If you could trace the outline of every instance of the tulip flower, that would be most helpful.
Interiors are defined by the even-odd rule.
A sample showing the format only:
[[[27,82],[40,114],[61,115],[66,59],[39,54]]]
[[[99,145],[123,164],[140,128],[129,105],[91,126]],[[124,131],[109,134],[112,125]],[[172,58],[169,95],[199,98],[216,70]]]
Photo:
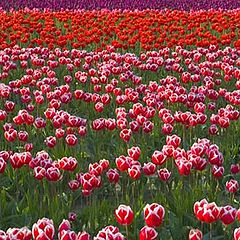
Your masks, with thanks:
[[[168,181],[171,175],[171,171],[170,173],[169,170],[165,168],[163,169],[158,170],[158,176],[160,180],[164,181]]]
[[[146,223],[148,227],[152,227],[154,228],[158,227],[162,224],[164,217],[165,213],[165,209],[161,205],[156,203],[151,203],[153,204],[147,204],[144,208],[144,218]]]
[[[235,193],[237,192],[239,188],[239,184],[237,180],[231,179],[231,180],[226,182],[226,187],[227,191],[231,193]]]
[[[79,232],[77,236],[77,240],[90,240],[90,234],[86,233],[88,232],[82,231],[84,232]]]
[[[130,225],[132,223],[134,216],[134,214],[130,206],[123,205],[119,205],[119,206],[115,211],[115,215],[117,222],[121,225]]]
[[[189,238],[187,239],[192,240],[202,240],[203,239],[203,235],[201,231],[198,229],[191,229],[189,233]]]
[[[236,228],[234,231],[233,238],[234,236],[234,240],[239,240],[240,238],[240,228]]]
[[[46,239],[53,239],[54,237],[55,230],[54,228],[53,221],[46,218],[44,218],[39,220],[34,224],[32,228],[32,232],[33,238],[35,240]]]
[[[119,180],[119,174],[117,170],[115,169],[109,169],[107,173],[106,174],[110,183],[112,183],[112,182],[116,184]]]
[[[219,217],[222,222],[224,225],[228,225],[234,222],[236,217],[237,211],[236,209],[229,205],[225,206],[220,208],[220,213]]]
[[[219,219],[220,211],[219,207],[217,206],[215,202],[209,203],[208,203],[206,199],[204,199],[199,202],[196,202],[194,205],[194,212],[196,216],[199,220],[210,224],[218,220]]]
[[[139,240],[153,240],[157,239],[158,234],[154,228],[146,226],[145,226],[140,230],[139,235]]]

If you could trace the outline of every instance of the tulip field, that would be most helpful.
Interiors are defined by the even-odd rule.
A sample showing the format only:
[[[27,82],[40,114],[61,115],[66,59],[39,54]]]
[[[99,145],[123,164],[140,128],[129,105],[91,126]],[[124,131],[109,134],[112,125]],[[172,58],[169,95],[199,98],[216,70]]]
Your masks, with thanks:
[[[0,5],[0,240],[240,240],[240,43],[240,0],[219,0],[173,1],[161,0],[140,1],[134,0],[110,1],[102,0],[43,1],[1,0]]]

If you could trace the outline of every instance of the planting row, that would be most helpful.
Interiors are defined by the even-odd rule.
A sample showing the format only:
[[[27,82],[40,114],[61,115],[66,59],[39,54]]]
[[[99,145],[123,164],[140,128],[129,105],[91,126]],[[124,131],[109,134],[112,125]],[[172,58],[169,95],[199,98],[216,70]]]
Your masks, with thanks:
[[[197,3],[193,1],[180,0],[180,1],[153,0],[149,1],[143,1],[135,0],[131,1],[127,0],[121,1],[111,1],[111,2],[104,0],[105,1],[95,0],[96,1],[90,0],[85,0],[81,1],[75,0],[70,1],[62,0],[55,2],[46,1],[46,0],[40,2],[35,0],[33,1],[19,0],[15,1],[11,0],[10,1],[2,0],[0,6],[4,9],[8,9],[12,8],[17,9],[26,7],[31,8],[42,8],[40,9],[48,8],[56,10],[65,9],[97,9],[101,8],[114,9],[144,9],[148,8],[153,9],[163,9],[168,8],[173,9],[190,10],[213,9],[213,8],[218,9],[220,8],[225,9],[230,9],[239,8],[240,6],[239,2],[236,0],[225,1],[221,0],[219,1],[213,0],[209,1],[203,0],[198,0]]]
[[[55,235],[58,235],[58,240],[90,240],[91,238],[90,234],[85,231],[75,233],[71,228],[70,221],[74,221],[74,219],[67,220],[63,220],[59,226],[56,234],[53,221],[46,218],[38,220],[33,226],[31,232],[27,227],[19,228],[10,228],[5,232],[0,229],[0,240],[11,240],[15,239],[22,240],[28,240],[32,239],[37,240],[53,240]],[[219,207],[214,203],[208,203],[205,198],[199,202],[196,202],[194,206],[194,213],[196,214],[197,218],[210,224],[219,219],[225,224],[231,224],[237,218],[240,222],[240,208],[238,211],[229,205],[223,207]],[[121,225],[126,227],[125,233],[127,238],[120,232],[119,228],[111,225],[105,227],[97,233],[97,235],[93,240],[106,240],[110,239],[115,240],[123,240],[128,239],[128,225],[131,225],[134,219],[134,213],[130,206],[120,205],[115,211],[115,217],[117,222]],[[161,225],[164,220],[165,212],[164,208],[162,205],[155,203],[145,205],[143,212],[146,225],[139,232],[139,240],[154,240],[158,239],[158,235],[157,230]],[[190,240],[203,240],[203,233],[198,229],[191,229],[188,238]],[[239,240],[240,236],[240,228],[235,228],[233,235],[233,240]]]
[[[0,50],[8,47],[12,47],[17,44],[23,47],[43,46],[52,49],[58,47],[72,49],[72,48],[89,49],[105,49],[106,45],[112,45],[119,49],[126,51],[131,49],[137,52],[144,50],[160,49],[166,46],[171,47],[179,45],[185,47],[207,47],[212,44],[222,46],[240,47],[239,32],[239,23],[240,9],[225,11],[221,10],[195,11],[188,12],[176,10],[145,10],[141,11],[119,10],[64,10],[56,12],[47,10],[45,11],[24,9],[24,10],[1,11],[0,27],[1,31],[0,38]]]
[[[179,175],[187,176],[196,171],[203,172],[210,164],[210,169],[213,176],[217,179],[222,178],[225,170],[223,166],[224,161],[223,156],[216,144],[211,144],[208,139],[199,139],[198,142],[194,143],[188,151],[184,149],[180,148],[181,138],[176,135],[170,135],[172,136],[167,136],[166,143],[161,150],[155,150],[152,155],[151,162],[144,162],[142,167],[142,161],[139,161],[141,151],[139,147],[132,147],[128,149],[128,156],[121,155],[115,159],[115,164],[116,168],[110,169],[110,162],[105,159],[88,164],[88,172],[80,172],[76,174],[76,179],[70,181],[68,184],[71,190],[75,191],[81,187],[82,189],[82,193],[86,196],[90,195],[95,188],[99,188],[102,184],[101,178],[105,172],[109,182],[116,184],[119,182],[120,174],[125,172],[132,180],[136,180],[140,178],[142,173],[146,176],[152,176],[157,174],[160,180],[164,181],[168,181],[171,176],[171,172],[174,171],[172,161],[173,160],[178,171]],[[78,162],[74,157],[62,157],[61,159],[53,161],[47,152],[45,151],[38,152],[34,158],[30,152],[12,153],[14,152],[0,151],[0,173],[4,173],[8,160],[14,169],[20,168],[26,165],[33,169],[34,177],[39,180],[45,178],[49,181],[56,181],[60,180],[62,176],[60,170],[65,171],[72,172],[77,168]],[[226,188],[228,192],[235,193],[238,191],[239,187],[238,181],[232,179],[226,182]],[[240,170],[239,164],[231,164],[230,172],[233,176],[239,174]],[[170,171],[166,168],[162,168],[157,171],[157,166],[163,166],[165,165],[171,167]]]

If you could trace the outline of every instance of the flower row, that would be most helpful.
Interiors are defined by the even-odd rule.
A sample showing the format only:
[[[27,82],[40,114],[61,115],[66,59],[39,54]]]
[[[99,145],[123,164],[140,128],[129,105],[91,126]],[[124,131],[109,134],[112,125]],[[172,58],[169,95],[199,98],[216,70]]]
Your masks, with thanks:
[[[23,240],[28,240],[32,239],[37,240],[53,240],[56,233],[54,226],[53,221],[46,218],[38,220],[33,226],[31,232],[27,227],[19,228],[10,228],[5,232],[0,229],[0,240],[10,240],[14,239]],[[226,225],[230,224],[237,218],[240,222],[240,208],[238,211],[229,205],[223,207],[219,207],[214,203],[208,203],[206,199],[204,199],[199,202],[196,202],[194,206],[194,212],[199,220],[211,223],[219,219]],[[151,204],[147,204],[144,208],[143,213],[146,225],[139,232],[139,240],[156,240],[158,235],[156,230],[162,223],[164,219],[165,211],[164,207],[156,202]],[[69,220],[63,220],[58,228],[57,234],[59,240],[90,240],[91,238],[90,234],[85,231],[76,233],[72,230]],[[134,213],[130,206],[123,205],[119,205],[114,214],[117,222],[121,225],[127,226],[132,224],[134,217]],[[106,240],[110,239],[117,240],[122,240],[126,239],[120,232],[118,228],[110,225],[105,227],[98,232],[94,240]],[[203,240],[203,233],[198,229],[190,229],[188,240]],[[235,229],[233,239],[235,240],[239,240],[240,236],[240,228]],[[127,230],[125,234],[128,234]]]
[[[55,47],[78,48],[92,47],[101,49],[110,44],[123,49],[139,49],[149,50],[162,48],[164,46],[172,47],[177,45],[186,46],[198,46],[205,47],[213,44],[221,46],[232,46],[239,47],[240,41],[238,38],[238,22],[240,11],[239,9],[226,11],[220,10],[199,11],[159,10],[142,10],[144,11],[116,10],[69,10],[61,11],[57,12],[48,10],[42,11],[35,9],[33,10],[25,9],[20,11],[13,10],[9,12],[1,10],[1,22],[0,49],[20,44],[25,47],[40,46],[48,46],[51,50]],[[232,3],[237,0],[231,0]],[[221,1],[215,1],[216,4]]]
[[[194,1],[181,0],[176,2],[172,1],[153,0],[145,2],[146,1],[139,1],[135,0],[131,1],[127,0],[121,1],[114,1],[110,2],[105,0],[90,0],[80,1],[74,0],[70,1],[64,1],[62,0],[57,2],[51,3],[45,0],[41,1],[41,2],[34,0],[30,2],[22,0],[15,1],[11,0],[9,1],[3,0],[5,1],[1,1],[0,7],[4,9],[9,9],[12,7],[17,8],[17,9],[26,7],[31,8],[36,8],[45,9],[47,8],[56,10],[65,9],[100,9],[98,8],[109,9],[144,9],[148,8],[153,9],[163,9],[168,8],[172,9],[191,10],[214,9],[212,8],[219,9],[219,8],[226,9],[232,9],[240,7],[239,3],[235,0],[225,1],[222,0],[218,1],[213,0],[209,1],[199,0],[196,5]]]
[[[131,180],[136,180],[140,178],[142,173],[146,176],[153,176],[157,174],[160,180],[164,181],[168,181],[171,176],[171,171],[174,171],[173,166],[169,172],[168,168],[161,168],[157,170],[157,166],[162,167],[174,161],[176,167],[180,176],[181,175],[187,176],[194,171],[203,171],[210,165],[212,175],[217,179],[221,178],[224,173],[224,169],[223,165],[224,159],[222,154],[216,144],[212,144],[208,139],[200,139],[190,147],[187,151],[180,147],[181,142],[181,138],[176,135],[166,136],[166,143],[161,150],[155,150],[151,157],[151,162],[144,162],[142,167],[142,161],[139,161],[141,153],[141,148],[134,146],[127,150],[128,154],[127,156],[121,155],[115,159],[115,164],[116,168],[110,168],[110,162],[105,159],[89,164],[87,172],[80,172],[76,174],[76,178],[68,182],[68,184],[71,190],[75,191],[81,187],[84,195],[90,195],[95,188],[99,188],[102,184],[102,177],[106,174],[107,177],[110,183],[118,183],[120,177],[120,173],[126,173]],[[8,160],[14,169],[27,165],[33,170],[35,179],[41,180],[45,178],[49,181],[57,181],[61,179],[62,175],[60,170],[72,172],[77,168],[78,162],[76,158],[72,157],[62,157],[61,159],[53,161],[46,151],[39,151],[34,158],[30,152],[12,153],[5,151],[0,151],[0,173],[4,173]],[[226,182],[226,190],[233,193],[238,192],[239,184],[237,180],[232,179]],[[232,164],[230,170],[233,176],[239,174],[240,170],[239,164]]]

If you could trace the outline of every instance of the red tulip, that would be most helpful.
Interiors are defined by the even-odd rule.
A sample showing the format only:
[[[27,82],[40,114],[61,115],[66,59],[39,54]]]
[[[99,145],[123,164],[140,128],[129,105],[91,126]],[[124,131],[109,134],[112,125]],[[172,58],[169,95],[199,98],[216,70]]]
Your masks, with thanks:
[[[99,182],[100,178],[101,177],[96,177],[95,175],[88,173],[84,173],[86,174],[83,174],[80,180],[80,182],[82,186],[83,190],[85,190],[92,191],[94,187],[98,187],[101,182],[100,180]]]
[[[104,159],[100,159],[102,160],[99,160],[99,164],[104,172],[106,170],[109,168],[109,160]]]
[[[221,207],[220,212],[220,213],[219,217],[222,222],[224,225],[228,225],[234,222],[236,217],[237,210],[231,206],[229,205],[223,207]]]
[[[70,146],[72,146],[76,145],[78,141],[77,137],[73,134],[68,134],[65,139],[66,143]]]
[[[156,165],[154,163],[150,162],[146,163],[144,163],[144,165],[142,169],[143,169],[144,174],[148,176],[153,175],[156,171]]]
[[[204,113],[205,109],[206,109],[206,105],[205,104],[200,102],[201,103],[196,103],[194,106],[194,111],[197,113]]]
[[[121,130],[120,134],[120,138],[124,140],[125,142],[129,142],[131,138],[132,133],[131,129],[125,129]]]
[[[117,157],[119,158],[116,158],[115,162],[117,167],[119,171],[123,171],[122,172],[127,170],[129,168],[130,164],[130,162],[131,158],[123,156],[122,154],[121,156]]]
[[[132,223],[134,216],[134,214],[130,206],[123,205],[119,205],[119,206],[115,211],[115,215],[117,222],[121,225],[130,225]]]
[[[239,188],[239,184],[237,180],[231,179],[231,180],[226,182],[226,188],[228,192],[235,193],[237,192]]]
[[[84,232],[79,232],[77,236],[77,240],[90,240],[90,234],[86,233],[88,232],[82,231]]]
[[[214,135],[216,135],[218,133],[218,129],[216,125],[214,124],[212,124],[209,128],[208,130],[209,134]]]
[[[65,133],[64,129],[60,128],[59,128],[55,130],[55,134],[56,138],[60,139],[60,138],[64,137]]]
[[[91,195],[92,194],[92,190],[82,189],[82,193],[84,197],[85,196],[86,197]]]
[[[60,179],[61,175],[61,174],[58,168],[54,167],[49,167],[46,172],[46,178],[50,181],[58,181]]]
[[[66,171],[74,171],[76,168],[78,164],[78,160],[77,162],[76,158],[70,157],[65,157],[61,158],[59,161],[58,159],[59,169],[62,169]]]
[[[170,145],[174,147],[175,149],[180,146],[181,142],[181,138],[180,137],[176,135],[171,135],[173,136],[167,136],[166,141],[167,145]]]
[[[203,235],[201,231],[198,229],[191,229],[189,233],[189,240],[202,240],[203,239]]]
[[[207,161],[205,158],[202,158],[198,156],[196,157],[194,157],[192,161],[193,166],[196,170],[201,171],[203,171],[206,167],[208,162]]]
[[[77,234],[73,231],[69,230],[71,229],[70,222],[67,220],[63,220],[61,224],[59,226],[58,232],[58,236],[59,240],[76,240],[77,238]]]
[[[114,183],[116,184],[119,180],[119,174],[117,170],[115,169],[109,169],[107,173],[106,174],[110,183]]]
[[[104,129],[105,127],[105,119],[96,119],[92,122],[92,126],[93,130],[99,131],[100,130]]]
[[[59,224],[58,232],[61,233],[61,231],[66,230],[70,230],[71,228],[70,222],[69,221],[64,219],[64,221],[63,219],[60,225]]]
[[[215,149],[213,149],[209,151],[208,154],[208,159],[210,163],[210,164],[215,165],[221,166],[222,165],[224,160],[223,157],[222,153]]]
[[[240,222],[240,209],[238,209],[236,213],[236,217],[239,222]]]
[[[1,157],[0,158],[0,173],[3,173],[5,170],[7,165],[5,160]]]
[[[0,158],[2,158],[6,161],[9,159],[10,155],[8,151],[0,151]]]
[[[176,164],[180,175],[189,175],[192,168],[192,163],[188,160],[185,158],[177,158],[175,161]]]
[[[164,218],[165,212],[164,208],[160,204],[154,203],[150,204],[147,204],[144,208],[144,218],[146,223],[148,227],[155,227],[153,228],[159,227],[162,223]]]
[[[156,150],[155,150],[152,156],[152,158],[151,158],[153,163],[157,165],[162,165],[166,162],[167,158],[166,157],[163,153],[163,152]]]
[[[77,235],[74,231],[68,230],[65,230],[61,231],[59,238],[59,240],[77,240]]]
[[[40,166],[38,166],[34,168],[34,177],[39,180],[43,179],[46,175],[46,169]]]
[[[34,147],[32,143],[26,143],[24,147],[25,151],[27,152],[31,152],[32,151]]]
[[[45,117],[48,119],[53,119],[54,115],[55,117],[56,112],[55,108],[47,108],[45,112],[44,113]]]
[[[102,112],[104,109],[104,104],[100,102],[97,102],[94,107],[97,112]]]
[[[116,120],[114,119],[108,118],[105,122],[105,127],[109,130],[111,131],[115,129],[117,125]]]
[[[212,168],[212,173],[215,178],[221,178],[223,176],[224,172],[224,167],[222,166],[213,165]]]
[[[174,148],[172,145],[164,145],[162,148],[162,153],[167,157],[172,157],[175,149]]]
[[[72,180],[68,182],[68,184],[69,188],[73,191],[77,191],[75,190],[79,189],[80,185],[79,181],[75,180]]]
[[[240,165],[238,164],[232,164],[231,167],[231,173],[234,174],[238,174],[240,171]]]
[[[10,112],[14,110],[15,106],[15,103],[11,101],[6,101],[4,105],[6,111]],[[1,120],[1,116],[0,118]]]
[[[7,117],[7,115],[6,111],[2,110],[0,110],[0,121],[4,121]]]
[[[46,122],[43,118],[37,117],[39,118],[36,118],[34,122],[34,126],[37,128],[45,128],[46,126]]]
[[[21,168],[24,164],[24,163],[21,158],[21,153],[14,153],[14,154],[10,156],[10,162],[12,166],[14,169]]]
[[[158,234],[154,228],[146,226],[145,226],[140,230],[139,235],[139,240],[153,240],[157,239]]]
[[[224,128],[228,128],[230,124],[230,122],[228,118],[224,117],[220,117],[219,119],[219,123],[220,127]]]
[[[25,131],[19,131],[18,134],[18,139],[21,141],[26,142],[28,139],[28,133]]]
[[[132,132],[138,132],[139,128],[140,128],[140,124],[136,121],[131,121],[129,124],[130,128]]]
[[[158,175],[160,180],[165,181],[166,181],[170,178],[171,174],[171,172],[167,171],[169,170],[165,168],[163,169],[158,170]]]
[[[154,127],[154,123],[150,121],[145,121],[143,124],[143,130],[145,133],[149,133],[152,132],[152,131]]]
[[[173,129],[173,126],[170,124],[168,123],[163,125],[161,130],[164,135],[168,135],[172,133]]]
[[[0,240],[6,240],[7,238],[7,234],[2,230],[0,230]]]
[[[17,131],[14,129],[9,129],[9,130],[4,132],[4,136],[7,141],[12,142],[16,140],[17,136]]]
[[[141,175],[141,167],[134,165],[135,166],[130,166],[132,167],[128,168],[128,174],[130,177],[131,178],[135,180],[139,179]]]
[[[80,126],[78,129],[78,134],[82,137],[86,135],[87,134],[87,130],[85,126]]]
[[[124,236],[120,233],[118,228],[113,226],[108,226],[104,228],[100,231],[99,231],[97,235],[94,239],[95,240],[100,240],[98,239],[105,240],[110,240],[108,239],[115,240],[124,240]]]
[[[102,174],[103,170],[102,166],[98,163],[92,163],[94,164],[89,164],[89,173],[94,175],[96,176],[100,176]]]
[[[50,148],[54,148],[57,142],[56,141],[56,137],[50,136],[46,138],[45,141],[46,145]]]
[[[36,240],[53,240],[54,238],[54,234],[55,232],[53,224],[53,221],[46,218],[42,218],[44,219],[37,220],[39,221],[33,225],[32,229],[33,239]]]
[[[199,202],[196,202],[194,205],[194,212],[196,216],[199,220],[207,223],[211,223],[217,221],[219,218],[220,210],[214,202],[210,203],[207,202],[206,199],[204,199]]]
[[[5,239],[12,239],[27,240],[31,240],[32,238],[32,234],[30,230],[26,227],[22,227],[24,228],[10,228],[8,229],[6,235],[7,233],[8,238]],[[1,240],[1,236],[0,234],[0,238]]]
[[[135,159],[135,161],[139,159],[141,152],[140,148],[138,147],[132,147],[126,151],[128,151],[129,158],[130,156],[134,161]]]
[[[240,228],[236,228],[234,231],[234,240],[240,240]]]

